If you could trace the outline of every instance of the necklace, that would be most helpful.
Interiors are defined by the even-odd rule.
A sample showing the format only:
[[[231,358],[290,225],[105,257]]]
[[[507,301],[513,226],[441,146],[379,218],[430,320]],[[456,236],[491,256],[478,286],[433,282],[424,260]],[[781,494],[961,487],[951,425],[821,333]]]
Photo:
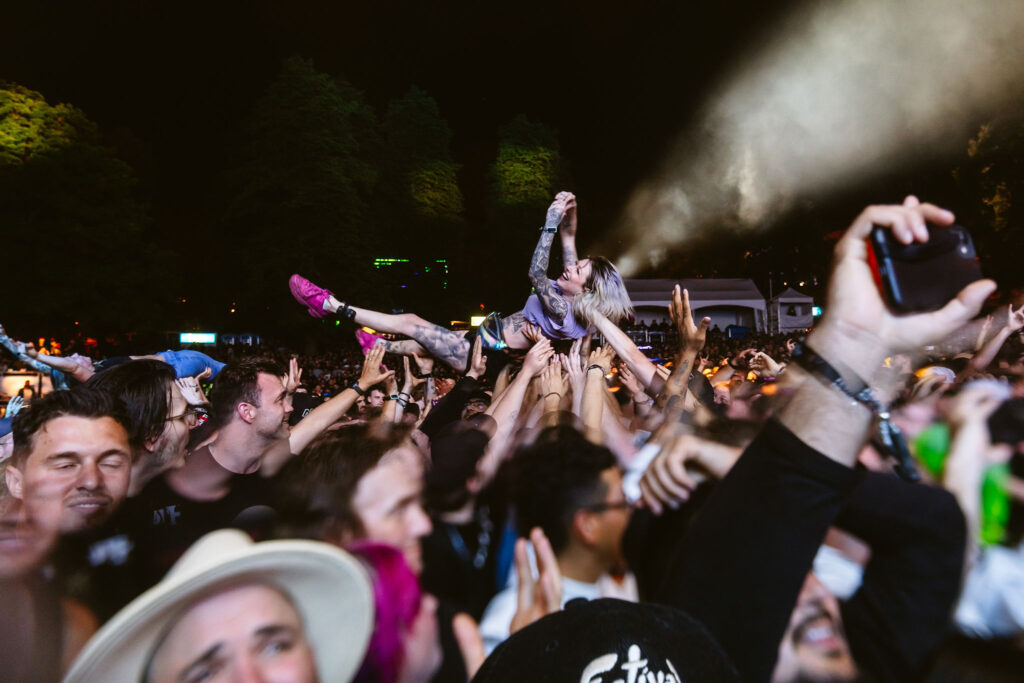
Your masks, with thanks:
[[[472,558],[460,532],[455,524],[447,523],[444,526],[452,546],[456,552],[464,561],[471,562],[474,568],[479,570],[483,568],[487,560],[493,527],[492,523],[489,517],[489,510],[487,506],[481,506],[473,516],[479,527],[477,538],[477,549]]]

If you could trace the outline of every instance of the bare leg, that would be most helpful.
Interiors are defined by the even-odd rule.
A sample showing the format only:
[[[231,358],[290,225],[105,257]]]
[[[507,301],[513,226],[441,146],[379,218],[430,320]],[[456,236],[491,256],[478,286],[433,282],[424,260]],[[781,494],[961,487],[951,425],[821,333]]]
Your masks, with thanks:
[[[415,340],[420,348],[424,348],[437,358],[446,363],[458,372],[465,371],[471,349],[469,342],[464,339],[464,333],[455,332],[431,323],[414,314],[387,314],[349,305],[349,310],[354,313],[354,322],[381,332],[405,335]],[[341,303],[332,297],[327,300],[325,310],[335,312],[341,308]],[[406,345],[405,349],[410,352],[413,347]]]

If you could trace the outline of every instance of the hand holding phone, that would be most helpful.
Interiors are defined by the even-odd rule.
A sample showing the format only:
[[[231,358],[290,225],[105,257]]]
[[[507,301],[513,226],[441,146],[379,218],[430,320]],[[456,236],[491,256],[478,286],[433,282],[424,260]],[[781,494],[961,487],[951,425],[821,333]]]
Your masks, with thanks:
[[[980,265],[971,236],[965,228],[957,225],[928,225],[928,242],[901,243],[890,230],[877,226],[873,227],[869,239],[869,258],[876,281],[890,310],[898,314],[906,314],[939,310],[965,287],[982,278]]]

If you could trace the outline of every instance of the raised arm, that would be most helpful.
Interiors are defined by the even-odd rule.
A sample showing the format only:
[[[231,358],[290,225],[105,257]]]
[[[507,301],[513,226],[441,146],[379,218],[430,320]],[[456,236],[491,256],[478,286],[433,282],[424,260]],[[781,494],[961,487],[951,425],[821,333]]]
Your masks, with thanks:
[[[970,366],[973,370],[982,371],[990,365],[1008,338],[1015,332],[1024,327],[1024,305],[1015,311],[1012,304],[1008,306],[1007,319],[1007,324],[998,331],[983,345],[981,349],[970,361]]]
[[[361,374],[358,380],[338,394],[312,410],[297,424],[292,428],[288,439],[272,446],[264,455],[260,473],[267,477],[274,475],[292,455],[300,453],[309,443],[330,426],[342,418],[355,403],[357,396],[366,392],[374,385],[394,375],[392,370],[381,371],[381,362],[385,353],[384,347],[378,344],[367,352]]]
[[[547,211],[546,220],[532,258],[529,271],[530,280],[546,315],[553,320],[560,322],[569,314],[569,302],[556,292],[547,274],[552,243],[559,226],[565,216],[570,195],[564,192],[557,195]]]
[[[489,442],[478,469],[484,482],[490,482],[508,451],[512,432],[523,406],[526,393],[533,378],[543,371],[550,361],[554,352],[548,339],[541,339],[526,354],[521,370],[503,393],[495,396],[486,413],[495,420],[496,429]]]
[[[578,258],[575,239],[577,228],[577,206],[576,199],[574,195],[569,194],[564,217],[560,224],[559,231],[563,252],[563,261],[566,266],[574,265],[578,262]]]
[[[699,324],[694,323],[687,290],[676,285],[673,291],[673,298],[669,309],[671,317],[677,328],[680,347],[676,360],[676,365],[666,383],[663,391],[659,396],[659,401],[670,399],[674,396],[685,397],[691,371],[698,352],[703,348],[711,318],[703,317]]]

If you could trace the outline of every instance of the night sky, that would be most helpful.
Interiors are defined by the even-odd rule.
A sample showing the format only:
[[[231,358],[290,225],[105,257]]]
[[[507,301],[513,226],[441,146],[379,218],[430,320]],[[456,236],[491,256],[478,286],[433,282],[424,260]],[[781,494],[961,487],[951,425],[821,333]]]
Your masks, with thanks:
[[[659,161],[669,141],[689,117],[707,85],[751,42],[767,31],[786,3],[738,2],[621,3],[598,0],[500,3],[409,1],[180,2],[125,0],[104,2],[18,3],[6,10],[0,77],[40,91],[51,101],[75,103],[94,119],[139,175],[153,203],[159,234],[210,220],[209,207],[218,201],[210,194],[227,139],[289,55],[311,56],[317,69],[347,78],[381,111],[388,101],[417,84],[436,99],[454,132],[453,151],[463,170],[461,178],[470,219],[480,210],[486,166],[493,158],[497,126],[522,113],[556,127],[580,196],[588,233],[592,236],[611,223],[632,186]]]
[[[470,225],[480,221],[486,196],[487,166],[494,159],[497,127],[521,113],[555,127],[580,201],[582,252],[613,225],[632,189],[662,161],[672,140],[691,120],[716,79],[767,38],[796,3],[737,0],[730,2],[612,2],[601,0],[528,2],[295,0],[288,2],[112,0],[105,1],[4,3],[4,38],[0,45],[0,78],[40,91],[51,103],[68,102],[83,109],[138,175],[154,220],[153,239],[169,244],[192,241],[217,224],[223,204],[216,180],[224,169],[231,138],[289,55],[311,57],[317,69],[349,80],[381,113],[388,101],[416,85],[435,98],[454,133],[453,146]],[[830,201],[807,207],[776,227],[776,238],[811,224],[848,220],[867,199],[891,200],[916,187],[905,176],[877,178]],[[751,246],[725,237],[713,249],[727,258]]]

